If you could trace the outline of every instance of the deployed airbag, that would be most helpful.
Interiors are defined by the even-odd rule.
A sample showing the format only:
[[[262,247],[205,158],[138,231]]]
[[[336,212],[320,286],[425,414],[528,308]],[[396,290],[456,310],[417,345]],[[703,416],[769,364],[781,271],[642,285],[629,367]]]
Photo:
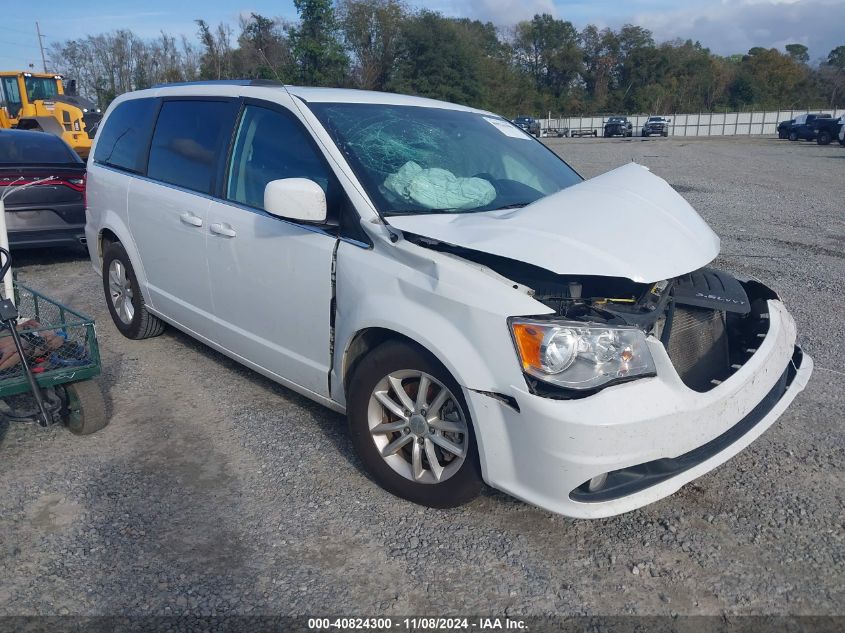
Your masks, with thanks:
[[[409,160],[395,173],[389,175],[384,182],[385,188],[404,199],[430,209],[464,210],[482,207],[492,202],[496,196],[496,190],[489,181],[475,177],[469,178],[459,177],[447,170],[439,168],[425,169],[415,162]]]

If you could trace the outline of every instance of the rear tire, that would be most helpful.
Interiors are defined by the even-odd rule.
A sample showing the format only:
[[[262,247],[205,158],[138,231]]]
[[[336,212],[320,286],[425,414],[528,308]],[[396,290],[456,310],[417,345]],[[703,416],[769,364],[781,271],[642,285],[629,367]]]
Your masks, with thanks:
[[[473,499],[482,488],[477,445],[471,420],[461,388],[445,368],[430,353],[405,343],[390,340],[368,353],[357,366],[348,384],[348,421],[352,442],[367,471],[388,492],[414,503],[436,508],[456,507]],[[420,400],[419,385],[426,384],[424,395]]]
[[[797,132],[793,131],[790,131],[788,135],[788,139],[791,141],[796,141],[798,140],[798,136]]]
[[[159,336],[165,330],[165,324],[159,319],[148,312],[131,262],[122,244],[115,242],[108,245],[104,252],[102,273],[104,293],[110,314],[117,329],[128,339],[138,340]]]
[[[818,135],[816,140],[818,145],[826,145],[830,144],[831,140],[830,134],[826,131],[820,131]]]

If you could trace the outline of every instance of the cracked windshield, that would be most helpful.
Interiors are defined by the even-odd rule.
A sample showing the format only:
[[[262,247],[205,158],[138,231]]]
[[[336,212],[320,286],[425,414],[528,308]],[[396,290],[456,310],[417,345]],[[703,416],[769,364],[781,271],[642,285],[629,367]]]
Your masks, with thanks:
[[[392,105],[312,103],[311,108],[328,130],[356,173],[379,211],[384,215],[435,213],[462,213],[519,208],[578,182],[582,179],[565,163],[541,144],[508,122],[496,116],[456,110]]]

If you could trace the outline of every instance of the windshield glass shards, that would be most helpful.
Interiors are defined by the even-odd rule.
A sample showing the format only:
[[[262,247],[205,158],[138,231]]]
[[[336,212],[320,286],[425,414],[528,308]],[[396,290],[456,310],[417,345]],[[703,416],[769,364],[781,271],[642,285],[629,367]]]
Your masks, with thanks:
[[[465,111],[428,107],[369,104],[310,103],[310,107],[326,128],[348,161],[380,212],[385,215],[453,212],[462,213],[520,207],[581,181],[580,177],[560,158],[513,124],[500,117]]]

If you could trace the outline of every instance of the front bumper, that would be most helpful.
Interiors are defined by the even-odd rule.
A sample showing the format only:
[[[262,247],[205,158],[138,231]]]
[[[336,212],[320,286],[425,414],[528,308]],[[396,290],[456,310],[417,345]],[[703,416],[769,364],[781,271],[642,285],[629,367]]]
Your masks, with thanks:
[[[476,424],[484,478],[490,485],[547,510],[577,518],[599,518],[630,511],[670,495],[680,487],[728,460],[769,428],[807,383],[814,364],[808,355],[796,353],[796,325],[780,301],[769,300],[769,330],[753,356],[727,380],[703,394],[690,389],[681,381],[660,341],[648,340],[657,369],[657,376],[617,385],[585,398],[573,400],[555,400],[533,395],[522,386],[513,386],[509,394],[519,409],[481,392],[466,390],[468,404]],[[585,482],[604,473],[653,474],[652,464],[661,464],[662,474],[622,490],[622,495],[594,496],[587,500],[576,491]]]

